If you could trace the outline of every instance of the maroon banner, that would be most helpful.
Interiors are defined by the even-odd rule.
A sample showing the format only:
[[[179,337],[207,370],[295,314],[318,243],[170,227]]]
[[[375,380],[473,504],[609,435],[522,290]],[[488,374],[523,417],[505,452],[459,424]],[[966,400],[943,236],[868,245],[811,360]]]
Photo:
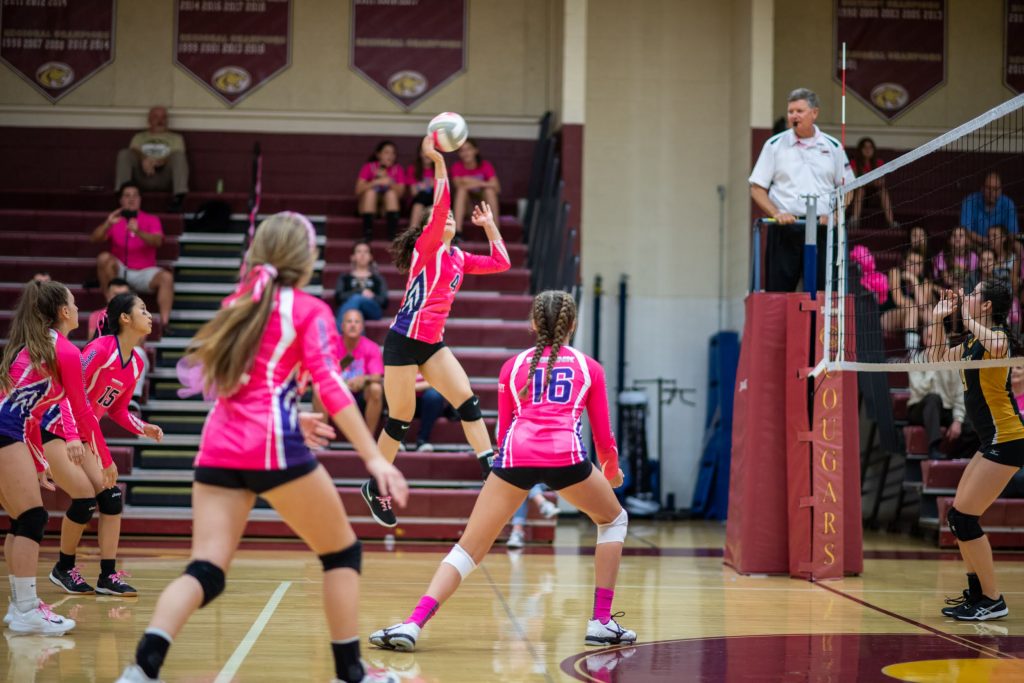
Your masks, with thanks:
[[[1024,3],[1019,0],[1006,0],[1005,4],[1004,51],[1004,83],[1017,94],[1024,93]]]
[[[174,62],[227,104],[233,106],[290,65],[290,36],[291,0],[176,0]]]
[[[466,26],[466,2],[461,0],[352,0],[350,68],[366,78],[406,111],[462,72],[465,66]]]
[[[3,0],[0,9],[0,59],[53,103],[72,91],[113,60],[115,0],[77,0],[73,1]]]
[[[836,0],[835,17],[835,78],[842,81],[842,46],[845,41],[847,48],[846,85],[848,92],[860,99],[882,117],[892,121],[945,82],[946,0],[921,0],[909,3],[904,0],[883,0],[867,3],[862,0]]]

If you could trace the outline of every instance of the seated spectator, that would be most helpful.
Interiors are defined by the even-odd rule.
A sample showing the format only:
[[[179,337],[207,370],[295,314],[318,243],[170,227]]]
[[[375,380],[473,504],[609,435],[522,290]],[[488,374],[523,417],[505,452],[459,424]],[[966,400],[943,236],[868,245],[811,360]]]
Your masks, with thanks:
[[[991,172],[986,175],[982,190],[968,195],[962,203],[960,222],[970,231],[972,243],[977,247],[982,244],[990,228],[995,225],[1002,225],[1012,237],[1018,234],[1018,225],[1016,209],[1013,201],[1002,193],[1001,176],[995,172]]]
[[[911,395],[908,404],[908,420],[910,424],[924,426],[929,444],[929,458],[940,459],[947,457],[939,448],[943,438],[941,427],[947,427],[946,436],[951,443],[960,438],[966,413],[963,387],[959,372],[954,370],[909,370],[908,376]],[[945,335],[941,325],[925,325],[927,346],[946,345]],[[915,353],[912,360],[916,362],[927,362],[927,350],[923,349]]]
[[[416,394],[416,404],[414,418],[418,418],[420,422],[415,441],[415,450],[422,452],[430,452],[434,450],[430,440],[433,428],[436,422],[442,415],[452,421],[458,421],[459,417],[456,411],[447,402],[440,393],[425,380],[422,375],[418,374],[416,380],[415,388]],[[404,445],[400,447],[404,450]]]
[[[538,506],[540,513],[549,520],[559,514],[559,509],[555,504],[545,498],[544,492],[548,488],[543,484],[536,484],[530,490],[526,499],[514,514],[512,521],[513,529],[506,544],[509,549],[518,549],[525,546],[525,526],[528,514],[528,505],[532,501]]]
[[[355,244],[350,260],[352,270],[339,275],[335,287],[335,302],[337,307],[337,317],[340,325],[344,313],[352,309],[357,309],[362,312],[364,320],[376,321],[381,319],[388,302],[388,290],[386,280],[379,273],[368,242],[360,241]]]
[[[907,240],[909,245],[908,250],[919,254],[923,257],[926,268],[926,273],[929,269],[928,266],[931,260],[930,255],[929,235],[923,227],[919,226],[911,226],[906,230]]]
[[[433,205],[434,171],[432,162],[420,149],[416,162],[407,167],[405,179],[412,197],[412,205],[410,215],[410,226],[422,225],[427,209]]]
[[[885,304],[889,298],[889,287],[888,278],[876,270],[876,263],[873,255],[868,248],[862,245],[856,245],[850,251],[850,261],[860,269],[860,284],[863,289],[871,293],[879,305]]]
[[[943,287],[956,291],[963,287],[966,291],[967,284],[978,268],[978,255],[971,247],[967,229],[962,226],[956,226],[950,234],[946,244],[933,260],[934,280]]]
[[[359,309],[350,309],[344,315],[341,326],[341,344],[339,350],[341,361],[342,376],[364,414],[365,419],[371,433],[375,432],[380,420],[383,406],[383,377],[384,367],[381,347],[364,336],[364,319]],[[324,409],[318,397],[314,396],[314,410],[323,413]]]
[[[398,232],[398,222],[401,198],[404,192],[405,175],[401,166],[397,163],[397,150],[393,142],[386,140],[380,142],[367,162],[360,169],[355,188],[358,204],[358,209],[363,222],[364,239],[368,242],[372,240],[374,218],[380,209],[384,210],[389,239],[394,239]]]
[[[455,162],[451,170],[452,186],[455,192],[454,209],[454,217],[458,239],[461,235],[464,219],[470,207],[470,202],[475,203],[485,200],[497,222],[500,214],[498,200],[501,190],[500,182],[492,164],[481,157],[475,140],[469,138],[458,150],[459,161]]]
[[[101,289],[105,291],[111,280],[118,277],[124,280],[138,293],[155,293],[161,321],[165,334],[171,333],[169,328],[174,296],[174,280],[170,272],[157,266],[157,250],[164,242],[164,235],[159,218],[141,210],[141,195],[138,185],[128,182],[119,189],[120,208],[110,213],[104,221],[92,231],[90,241],[94,243],[109,241],[109,251],[101,252],[97,257],[97,273]]]
[[[886,332],[905,331],[905,345],[908,350],[914,350],[920,347],[920,337],[918,331],[921,317],[934,306],[936,293],[930,280],[925,277],[925,259],[918,251],[907,250],[902,266],[891,269],[889,276],[889,286],[890,298],[880,306],[882,329]]]
[[[130,182],[148,191],[171,191],[174,195],[168,211],[182,211],[188,188],[189,173],[183,136],[168,129],[168,113],[166,107],[156,106],[149,110],[147,130],[137,133],[132,139],[128,149],[123,149],[118,153],[115,186],[119,188]]]
[[[860,222],[865,199],[877,197],[888,227],[896,228],[890,196],[885,186],[885,178],[883,177],[874,181],[867,186],[856,189],[853,194],[851,219],[854,228]],[[871,138],[865,137],[858,142],[856,152],[850,159],[851,169],[856,176],[861,176],[883,165],[884,161],[875,155],[875,144]]]

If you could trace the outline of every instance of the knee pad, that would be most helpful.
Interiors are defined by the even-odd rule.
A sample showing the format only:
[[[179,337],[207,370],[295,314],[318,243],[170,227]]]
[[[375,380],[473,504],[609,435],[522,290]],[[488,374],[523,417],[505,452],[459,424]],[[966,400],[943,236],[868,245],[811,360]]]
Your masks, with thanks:
[[[319,556],[325,572],[335,569],[345,568],[354,569],[357,573],[361,572],[362,547],[358,539],[354,544],[340,551]]]
[[[44,536],[46,526],[49,516],[45,509],[40,506],[25,511],[18,518],[16,524],[15,535],[30,539],[38,543],[40,543]]]
[[[205,606],[222,593],[225,588],[225,575],[222,569],[207,561],[197,560],[190,563],[186,568],[184,573],[196,579],[201,585],[203,592],[203,600],[201,607]]]
[[[613,542],[618,542],[623,543],[626,538],[628,526],[628,515],[624,508],[613,521],[607,524],[598,525],[597,539],[596,543],[599,544]]]
[[[479,396],[473,395],[455,410],[462,421],[469,422],[475,421],[482,418],[482,414],[479,403]]]
[[[405,435],[411,425],[411,422],[395,419],[389,416],[385,424],[384,430],[390,437],[399,442],[404,441]]]
[[[106,515],[120,515],[123,511],[123,495],[120,489],[116,486],[102,491],[96,497],[98,508],[100,513]]]
[[[947,521],[951,531],[958,540],[963,541],[970,541],[978,539],[984,535],[978,516],[964,514],[955,508],[951,506],[947,514]]]
[[[77,524],[83,525],[90,521],[97,506],[97,502],[96,498],[73,498],[65,514],[68,519]]]
[[[441,562],[447,563],[455,568],[459,573],[463,580],[471,574],[476,569],[477,565],[469,554],[460,545],[456,544],[449,553]]]

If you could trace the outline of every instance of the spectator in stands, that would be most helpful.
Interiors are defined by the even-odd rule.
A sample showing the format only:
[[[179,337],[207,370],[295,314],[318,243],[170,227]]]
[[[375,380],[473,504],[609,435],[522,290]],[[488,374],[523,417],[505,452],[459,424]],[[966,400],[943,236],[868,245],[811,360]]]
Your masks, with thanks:
[[[930,258],[929,237],[927,232],[922,226],[911,226],[907,231],[907,238],[909,246],[909,250],[920,254],[924,259],[927,267]]]
[[[159,218],[141,210],[141,196],[139,186],[129,181],[119,189],[120,208],[110,213],[106,219],[92,231],[90,241],[94,243],[109,241],[109,251],[101,252],[97,257],[97,273],[101,289],[106,290],[110,281],[115,278],[125,279],[134,291],[141,293],[155,293],[164,334],[168,333],[174,295],[174,280],[170,272],[157,266],[157,250],[164,242],[164,235]]]
[[[947,456],[939,449],[943,438],[941,427],[947,427],[946,438],[953,443],[960,437],[966,413],[963,388],[959,372],[954,370],[909,370],[908,376],[911,395],[907,405],[909,424],[924,426],[929,444],[929,457],[933,459],[943,459]],[[925,324],[926,346],[945,345],[945,334],[941,325],[929,325]],[[913,362],[927,362],[928,350],[922,349],[913,355]]]
[[[361,312],[354,308],[345,312],[341,326],[341,344],[340,349],[342,376],[364,414],[364,418],[371,433],[374,433],[379,423],[383,406],[383,357],[381,347],[364,336],[365,325]],[[318,402],[315,408],[318,412],[324,412],[323,407]]]
[[[415,417],[419,418],[420,423],[415,442],[417,451],[424,452],[429,452],[434,450],[430,441],[433,427],[438,419],[443,415],[448,419],[455,421],[459,420],[457,412],[447,402],[440,393],[425,380],[422,375],[418,375],[415,383],[416,399]]]
[[[416,161],[406,169],[406,180],[412,199],[412,205],[410,215],[410,225],[421,225],[425,214],[428,207],[432,206],[434,179],[433,162],[420,150]]]
[[[791,129],[767,139],[749,179],[752,198],[763,212],[778,223],[767,228],[766,267],[766,291],[794,291],[801,280],[803,256],[804,227],[792,225],[806,213],[805,195],[816,195],[819,224],[823,226],[827,218],[830,194],[843,182],[851,182],[854,177],[844,150],[836,139],[821,132],[814,123],[819,113],[818,99],[815,93],[804,87],[791,92],[788,98],[787,118]],[[819,249],[818,282],[824,281],[824,249]],[[818,245],[826,244],[824,227],[818,227]]]
[[[950,289],[957,291],[961,288],[969,290],[969,282],[978,268],[979,259],[977,254],[971,247],[967,229],[962,226],[957,226],[952,230],[944,247],[933,259],[933,273],[935,281],[945,289]]]
[[[984,240],[990,227],[1001,224],[1013,237],[1018,234],[1018,225],[1016,209],[1013,201],[1002,193],[1001,176],[995,172],[990,172],[985,177],[982,190],[968,195],[962,203],[960,222],[971,232],[972,243],[979,246]]]
[[[389,239],[393,239],[397,236],[400,201],[403,195],[406,181],[403,169],[397,162],[397,149],[394,143],[389,140],[382,140],[376,147],[374,152],[360,170],[357,180],[355,190],[358,200],[358,208],[363,224],[364,239],[368,242],[372,240],[374,218],[380,209],[384,211]]]
[[[506,544],[509,549],[518,549],[525,546],[525,526],[528,514],[528,506],[531,501],[538,506],[540,513],[547,519],[551,519],[559,514],[559,509],[555,504],[545,498],[544,493],[549,488],[543,484],[537,484],[529,490],[527,497],[514,514],[512,521],[513,527]]]
[[[903,331],[905,335],[905,346],[909,352],[920,348],[920,336],[918,330],[920,323],[920,316],[930,311],[935,302],[936,294],[933,284],[925,275],[925,261],[919,252],[907,249],[901,266],[891,269],[889,276],[889,284],[890,298],[880,306],[882,329],[886,332],[896,332]]]
[[[871,183],[867,186],[856,189],[853,194],[851,219],[852,227],[856,228],[860,222],[864,203],[867,198],[877,196],[888,227],[896,228],[890,196],[886,187],[884,176]],[[865,137],[858,142],[855,155],[850,159],[851,169],[856,176],[861,176],[883,165],[884,161],[876,156],[875,144],[871,138]]]
[[[335,300],[339,325],[345,312],[355,308],[362,312],[364,320],[376,321],[381,319],[388,302],[388,290],[386,280],[380,275],[373,257],[370,244],[365,241],[357,241],[350,258],[351,270],[340,274],[335,285]]]
[[[498,198],[501,191],[500,181],[492,164],[481,156],[478,145],[473,138],[468,138],[458,150],[459,161],[454,163],[451,170],[452,184],[455,191],[454,209],[453,213],[456,227],[456,240],[461,238],[463,222],[471,202],[476,203],[483,201],[488,204],[496,221],[500,215]]]
[[[1000,265],[1000,259],[993,249],[989,247],[984,247],[979,254],[979,269],[968,282],[969,286],[965,291],[972,291],[982,282],[988,279],[1001,279],[1009,285],[1012,280],[1008,266],[1005,260]],[[1020,320],[1020,304],[1016,296],[1012,299],[1010,312],[1008,316],[1008,323],[1017,324]]]
[[[1015,366],[1011,368],[1011,387],[1020,413],[1024,416],[1024,366]]]
[[[115,187],[119,188],[130,182],[148,191],[172,191],[173,199],[167,210],[177,212],[182,210],[188,189],[189,173],[184,140],[182,136],[168,129],[168,112],[164,106],[154,106],[149,110],[147,130],[137,133],[132,139],[128,149],[123,149],[118,153],[116,170]]]

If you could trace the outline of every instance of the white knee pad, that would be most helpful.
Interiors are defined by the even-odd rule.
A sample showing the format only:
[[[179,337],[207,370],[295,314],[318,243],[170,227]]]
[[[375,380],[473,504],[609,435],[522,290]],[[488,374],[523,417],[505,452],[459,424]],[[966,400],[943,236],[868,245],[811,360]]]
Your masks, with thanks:
[[[607,524],[598,525],[597,540],[597,544],[613,542],[624,542],[626,538],[628,525],[628,514],[623,508],[619,515],[611,522]]]
[[[477,567],[477,565],[469,554],[460,545],[456,544],[442,562],[447,563],[455,568],[460,574],[463,580],[471,574]]]

